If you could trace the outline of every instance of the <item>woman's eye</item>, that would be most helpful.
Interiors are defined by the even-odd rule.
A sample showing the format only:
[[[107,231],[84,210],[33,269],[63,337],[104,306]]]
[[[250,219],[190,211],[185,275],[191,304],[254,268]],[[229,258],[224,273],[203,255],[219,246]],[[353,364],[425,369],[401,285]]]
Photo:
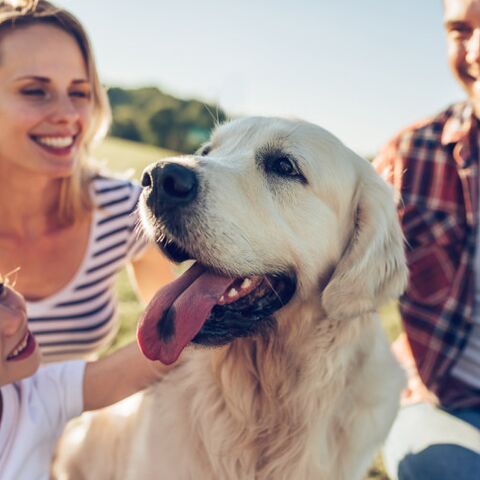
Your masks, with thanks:
[[[91,93],[90,92],[82,91],[72,91],[71,93],[70,91],[70,96],[77,98],[88,99],[92,98],[91,97]]]
[[[41,89],[26,89],[21,91],[22,94],[28,96],[36,97],[40,97],[45,95],[45,91]]]

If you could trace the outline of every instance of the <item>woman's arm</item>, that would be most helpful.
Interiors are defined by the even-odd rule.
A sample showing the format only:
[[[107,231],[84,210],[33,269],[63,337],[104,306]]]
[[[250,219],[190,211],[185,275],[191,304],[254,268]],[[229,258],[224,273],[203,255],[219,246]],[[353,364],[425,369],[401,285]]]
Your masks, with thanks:
[[[132,282],[135,286],[141,300],[147,304],[158,290],[166,284],[174,280],[174,265],[166,259],[166,258],[160,251],[157,246],[152,244],[148,246],[142,256],[131,263],[131,267],[129,271]]]
[[[148,360],[140,351],[136,343],[132,343],[99,360],[86,364],[83,387],[84,407],[85,411],[98,409],[115,403],[147,387],[162,378],[174,366],[166,366],[161,363]]]

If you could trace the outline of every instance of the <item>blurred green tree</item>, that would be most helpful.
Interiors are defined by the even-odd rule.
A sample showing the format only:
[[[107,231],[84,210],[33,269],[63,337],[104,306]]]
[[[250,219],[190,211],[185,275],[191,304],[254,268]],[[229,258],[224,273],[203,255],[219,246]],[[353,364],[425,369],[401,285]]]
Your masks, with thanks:
[[[113,119],[110,135],[131,140],[155,145],[184,153],[192,153],[203,143],[207,140],[213,127],[218,123],[225,121],[227,117],[224,111],[217,106],[194,100],[183,100],[164,93],[156,87],[146,87],[135,89],[125,89],[118,87],[113,87],[108,90],[109,99],[112,107]]]

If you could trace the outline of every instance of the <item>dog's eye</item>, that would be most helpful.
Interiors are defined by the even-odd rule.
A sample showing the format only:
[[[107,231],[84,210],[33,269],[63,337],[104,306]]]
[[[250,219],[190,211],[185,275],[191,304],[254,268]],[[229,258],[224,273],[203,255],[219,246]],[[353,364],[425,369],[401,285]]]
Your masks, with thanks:
[[[289,156],[285,155],[279,155],[269,159],[268,170],[278,175],[283,177],[287,177],[297,179],[304,181],[304,178],[294,161]]]
[[[272,162],[271,169],[276,173],[283,176],[294,176],[298,175],[298,172],[292,161],[286,156],[282,156],[277,158]]]
[[[210,153],[211,149],[211,145],[209,144],[205,144],[207,145],[203,145],[197,150],[196,155],[205,156],[206,156]]]
[[[298,181],[303,184],[307,183],[306,179],[300,169],[296,159],[289,153],[278,148],[268,145],[256,152],[256,158],[257,164],[263,168],[266,174],[270,176],[273,180],[278,179],[278,180],[282,179]]]

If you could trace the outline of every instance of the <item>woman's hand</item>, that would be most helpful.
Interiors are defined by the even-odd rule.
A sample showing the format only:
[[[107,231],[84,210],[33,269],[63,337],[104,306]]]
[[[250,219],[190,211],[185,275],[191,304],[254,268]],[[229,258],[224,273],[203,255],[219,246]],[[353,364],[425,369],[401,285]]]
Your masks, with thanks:
[[[85,371],[83,392],[84,396],[84,411],[93,410],[105,407],[117,402],[161,380],[166,373],[179,363],[178,360],[174,365],[166,366],[158,361],[150,361],[141,353],[135,341],[102,359],[87,364]]]

